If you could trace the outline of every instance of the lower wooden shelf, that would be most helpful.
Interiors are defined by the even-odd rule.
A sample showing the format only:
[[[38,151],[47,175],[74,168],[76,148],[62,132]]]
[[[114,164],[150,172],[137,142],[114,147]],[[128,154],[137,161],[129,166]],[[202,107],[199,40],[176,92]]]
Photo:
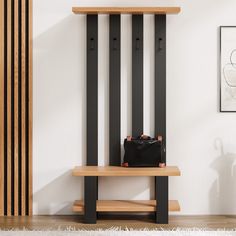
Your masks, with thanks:
[[[131,200],[133,201],[127,200],[98,200],[97,203],[97,212],[155,212],[156,210],[156,201],[154,200]],[[83,200],[76,200],[73,206],[73,211],[76,212],[83,212],[84,210],[84,204]],[[169,211],[180,211],[180,206],[177,200],[169,200]]]

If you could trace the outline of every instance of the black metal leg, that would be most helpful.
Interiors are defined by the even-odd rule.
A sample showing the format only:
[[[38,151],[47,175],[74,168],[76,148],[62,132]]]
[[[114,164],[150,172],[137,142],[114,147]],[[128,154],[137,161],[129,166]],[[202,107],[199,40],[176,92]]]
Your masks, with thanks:
[[[156,223],[161,224],[168,224],[168,176],[160,176],[156,177],[155,178],[156,196],[157,207],[156,210]]]
[[[97,177],[83,177],[85,178],[84,185],[84,219],[85,223],[90,224],[96,224],[97,218],[96,206],[97,194]]]

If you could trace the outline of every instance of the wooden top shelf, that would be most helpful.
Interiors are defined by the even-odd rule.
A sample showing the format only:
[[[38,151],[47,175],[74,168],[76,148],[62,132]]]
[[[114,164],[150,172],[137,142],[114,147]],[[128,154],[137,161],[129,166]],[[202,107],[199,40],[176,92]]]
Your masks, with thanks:
[[[180,13],[181,9],[180,7],[73,7],[72,9],[73,13],[78,14],[176,14]]]
[[[174,166],[168,166],[165,168],[150,167],[146,168],[131,168],[115,166],[78,166],[73,169],[72,174],[74,176],[180,176],[180,171],[178,167]]]

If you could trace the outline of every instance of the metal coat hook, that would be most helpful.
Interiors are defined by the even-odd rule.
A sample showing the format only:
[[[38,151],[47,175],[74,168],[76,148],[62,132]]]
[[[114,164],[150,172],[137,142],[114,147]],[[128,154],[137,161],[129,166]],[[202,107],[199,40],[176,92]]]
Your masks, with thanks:
[[[163,39],[161,38],[159,38],[159,50],[162,50],[163,48]]]
[[[94,50],[95,47],[94,42],[95,41],[94,38],[90,38],[90,50]]]
[[[115,36],[113,39],[113,50],[117,50],[117,38]]]
[[[136,47],[135,45],[136,50],[139,50],[140,48],[140,38],[136,38]]]

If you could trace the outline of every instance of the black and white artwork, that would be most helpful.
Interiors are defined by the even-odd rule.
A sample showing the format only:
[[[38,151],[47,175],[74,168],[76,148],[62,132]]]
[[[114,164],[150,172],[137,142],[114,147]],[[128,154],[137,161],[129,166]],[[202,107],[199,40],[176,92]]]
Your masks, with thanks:
[[[223,112],[236,112],[236,27],[230,26],[223,26],[220,28],[221,32],[220,40],[221,44],[221,79],[220,84],[221,82],[220,97],[220,111]]]

